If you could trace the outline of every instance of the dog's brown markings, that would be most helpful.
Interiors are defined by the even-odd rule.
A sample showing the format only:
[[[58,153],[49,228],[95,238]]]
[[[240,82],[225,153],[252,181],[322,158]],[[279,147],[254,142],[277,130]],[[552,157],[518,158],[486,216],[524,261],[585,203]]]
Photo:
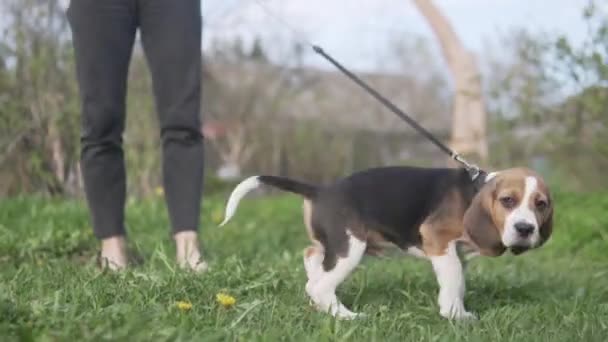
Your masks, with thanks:
[[[314,246],[309,246],[304,249],[304,256],[307,258],[311,257],[312,255],[317,253],[317,248]]]
[[[526,183],[525,178],[531,175],[530,172],[519,168],[504,170],[496,177],[493,192],[488,194],[484,200],[489,202],[485,207],[489,208],[489,212],[494,226],[497,230],[500,237],[504,230],[504,223],[510,211],[519,206],[524,199]],[[506,196],[510,196],[515,200],[515,204],[513,208],[506,208],[501,204],[500,199]]]
[[[528,172],[528,176],[534,176],[537,181],[537,189],[531,196],[529,203],[529,208],[535,213],[539,227],[541,239],[541,245],[544,244],[552,233],[553,219],[553,211],[554,207],[553,200],[548,187],[542,178],[538,175],[532,172]],[[542,210],[537,207],[537,202],[542,200],[546,202],[546,207]]]
[[[537,179],[537,190],[531,196],[529,203],[529,207],[535,214],[540,227],[539,227],[542,240],[543,244],[552,233],[553,217],[553,200],[549,190],[542,178],[534,174],[531,175]],[[547,204],[544,209],[540,209],[536,206],[539,201],[543,201]]]
[[[530,173],[522,169],[512,169],[503,171],[488,183],[473,199],[469,207],[467,208],[461,195],[455,191],[448,193],[435,211],[425,221],[420,227],[420,231],[423,238],[423,244],[422,248],[427,255],[443,255],[450,241],[463,237],[470,239],[483,255],[501,255],[504,251],[500,237],[502,233],[505,219],[510,210],[503,207],[498,199],[502,196],[512,196],[519,204],[525,191],[525,179]]]
[[[461,195],[456,191],[450,191],[441,202],[438,207],[423,223],[420,228],[420,232],[422,237],[422,249],[427,256],[435,256],[445,254],[449,242],[459,238],[463,233],[462,217],[466,209]]]
[[[537,176],[539,191],[540,193],[536,199],[543,199],[547,202],[547,206],[544,210],[539,212],[537,209],[536,213],[540,216],[539,223],[542,222],[541,227],[540,225],[541,244],[544,244],[548,239],[552,233],[553,225],[553,214],[554,206],[553,199],[549,190],[545,183]]]
[[[549,191],[542,178],[530,170],[514,168],[502,172],[496,179],[496,188],[492,206],[492,217],[501,234],[504,226],[504,221],[510,210],[501,205],[499,199],[504,196],[510,196],[516,199],[516,207],[524,200],[525,190],[525,182],[526,177],[534,177],[537,181],[537,189],[530,196],[528,203],[529,208],[536,214],[537,220],[540,224],[547,220],[551,208],[548,207],[546,211],[540,212],[536,206],[536,202],[541,199],[546,201],[551,206],[549,202]]]
[[[496,184],[496,179],[493,179],[481,189],[481,190],[473,199],[471,204],[463,216],[464,238],[475,247],[479,251],[481,255],[490,256],[497,256],[502,254],[505,250],[501,239],[503,218],[498,218],[494,209],[495,204]],[[501,221],[497,226],[497,220]]]
[[[460,193],[455,190],[446,195],[433,213],[427,217],[421,225],[419,230],[422,237],[422,244],[421,248],[427,256],[444,255],[450,242],[463,237],[471,242],[482,255],[491,256],[501,255],[505,250],[500,238],[502,234],[505,220],[510,211],[501,204],[499,200],[502,196],[512,196],[516,201],[516,205],[520,204],[525,193],[525,178],[533,175],[538,181],[538,188],[530,200],[531,206],[539,199],[545,199],[549,205],[545,211],[539,212],[535,207],[531,207],[539,218],[541,233],[544,242],[552,232],[552,204],[548,188],[539,176],[526,169],[515,168],[502,171],[483,188],[473,199],[467,208],[465,201]],[[362,227],[360,222],[350,222],[347,227],[353,235],[360,240],[367,242],[366,255],[380,256],[386,247],[392,245],[378,230],[370,227]],[[304,255],[308,257],[315,253],[322,252],[324,247],[315,236],[315,232],[311,224],[314,207],[310,200],[304,200],[303,207],[303,216],[308,236],[313,244],[304,250]],[[339,256],[349,251],[341,249],[335,251]],[[403,248],[409,246],[397,246]]]
[[[509,196],[515,199],[515,208],[522,203],[525,192],[526,177],[536,177],[538,187],[529,200],[531,209],[536,213],[540,227],[541,238],[545,241],[551,233],[552,225],[552,204],[547,186],[537,174],[530,170],[519,168],[515,168],[502,171],[484,187],[474,199],[470,207],[464,215],[465,235],[480,251],[482,255],[495,256],[502,254],[505,250],[500,238],[503,232],[505,219],[513,208],[505,208],[499,200],[504,197]],[[548,203],[547,209],[540,213],[535,204],[539,198],[546,199]]]
[[[303,218],[307,233],[311,241],[316,241],[314,238],[313,230],[311,222],[312,222],[312,216],[313,206],[311,201],[307,199],[306,198],[303,202]]]
[[[365,254],[373,256],[382,256],[385,249],[392,244],[385,239],[379,232],[372,230],[368,230],[366,236],[367,246]]]
[[[523,169],[515,168],[502,171],[494,178],[487,183],[473,199],[471,205],[466,211],[464,215],[463,221],[465,229],[465,238],[475,245],[481,254],[487,256],[497,256],[503,254],[506,249],[502,243],[501,237],[504,229],[504,221],[512,208],[506,208],[501,204],[500,199],[507,196],[512,197],[515,201],[514,208],[520,204],[525,193],[525,177],[529,175],[529,172]]]
[[[505,171],[504,171],[495,178],[495,188],[494,201],[492,209],[494,212],[493,216],[495,219],[495,223],[502,227],[502,223],[504,223],[504,219],[511,210],[503,207],[498,200],[499,198],[507,196],[513,197],[515,200],[515,207],[519,206],[522,201],[524,200],[526,177],[531,175],[523,169],[510,169]]]
[[[321,243],[315,239],[312,226],[312,219],[313,205],[311,201],[306,198],[303,202],[303,218],[307,233],[313,245],[305,248],[303,252],[305,258],[309,258],[314,254],[321,253],[323,249]]]

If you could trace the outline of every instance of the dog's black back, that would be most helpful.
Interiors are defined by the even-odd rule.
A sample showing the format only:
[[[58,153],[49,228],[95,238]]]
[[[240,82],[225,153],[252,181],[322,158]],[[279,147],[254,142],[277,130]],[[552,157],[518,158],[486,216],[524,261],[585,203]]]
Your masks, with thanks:
[[[374,168],[354,173],[320,190],[315,201],[315,206],[318,210],[315,220],[320,221],[325,225],[343,225],[347,222],[338,222],[341,218],[338,213],[343,213],[347,216],[357,212],[357,221],[365,223],[367,229],[373,229],[382,234],[384,238],[402,248],[422,243],[418,227],[439,204],[448,192],[455,191],[462,195],[465,203],[470,203],[474,193],[473,185],[466,170],[449,168],[428,168],[400,166]],[[331,218],[321,217],[329,214]]]

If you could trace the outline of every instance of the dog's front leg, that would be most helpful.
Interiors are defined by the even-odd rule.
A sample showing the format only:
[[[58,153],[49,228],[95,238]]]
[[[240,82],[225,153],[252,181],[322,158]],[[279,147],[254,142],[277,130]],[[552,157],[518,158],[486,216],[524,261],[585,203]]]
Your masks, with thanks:
[[[436,276],[439,286],[438,302],[440,309],[440,314],[444,317],[450,319],[473,319],[477,317],[473,314],[466,311],[464,304],[465,282],[465,278],[463,266],[457,252],[455,242],[450,242],[444,255],[432,256],[430,257]]]

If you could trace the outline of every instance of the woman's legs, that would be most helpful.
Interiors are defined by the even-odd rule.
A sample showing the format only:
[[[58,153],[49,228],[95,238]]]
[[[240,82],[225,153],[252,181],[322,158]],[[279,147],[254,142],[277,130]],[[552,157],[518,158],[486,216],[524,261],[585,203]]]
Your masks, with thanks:
[[[202,53],[201,48],[201,0],[139,0],[139,18],[143,47],[151,71],[157,110],[160,122],[162,145],[163,180],[166,200],[177,249],[177,259],[180,265],[203,271],[208,266],[202,261],[198,244],[198,232],[204,168],[203,157],[203,143],[200,118]]]
[[[135,0],[72,0],[67,13],[71,25],[82,108],[81,119],[81,162],[86,196],[90,211],[94,233],[102,242],[102,257],[113,270],[126,266],[124,215],[126,180],[122,143],[122,135],[124,128],[127,75],[137,26]]]

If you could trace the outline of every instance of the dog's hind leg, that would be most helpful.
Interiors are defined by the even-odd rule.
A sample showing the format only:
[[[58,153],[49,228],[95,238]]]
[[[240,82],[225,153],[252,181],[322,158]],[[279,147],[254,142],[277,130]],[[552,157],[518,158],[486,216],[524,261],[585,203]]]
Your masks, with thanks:
[[[330,269],[321,267],[317,280],[312,286],[307,286],[306,290],[311,299],[319,310],[330,313],[333,316],[344,319],[353,319],[360,315],[353,312],[346,308],[338,299],[335,293],[336,289],[349,275],[356,267],[359,263],[366,250],[366,242],[358,239],[347,231],[347,236],[348,246],[347,253],[343,256],[329,254],[326,248],[323,261],[326,265],[333,264],[333,258],[335,258],[335,265]]]
[[[313,245],[308,247],[304,249],[304,255],[303,257],[305,270],[306,270],[308,282],[311,284],[315,284],[322,272],[322,265],[324,254],[322,246],[317,245]]]
[[[308,247],[304,251],[303,259],[307,277],[307,282],[305,288],[307,292],[314,287],[323,270],[322,265],[324,254],[322,246],[317,246],[313,245]],[[315,304],[311,298],[310,304],[314,306]]]
[[[309,237],[313,244],[305,249],[303,254],[304,264],[308,280],[307,287],[315,283],[321,270],[324,254],[324,249],[322,245],[314,236],[312,224],[312,214],[313,206],[311,201],[307,199],[303,201],[303,217],[305,226]]]

